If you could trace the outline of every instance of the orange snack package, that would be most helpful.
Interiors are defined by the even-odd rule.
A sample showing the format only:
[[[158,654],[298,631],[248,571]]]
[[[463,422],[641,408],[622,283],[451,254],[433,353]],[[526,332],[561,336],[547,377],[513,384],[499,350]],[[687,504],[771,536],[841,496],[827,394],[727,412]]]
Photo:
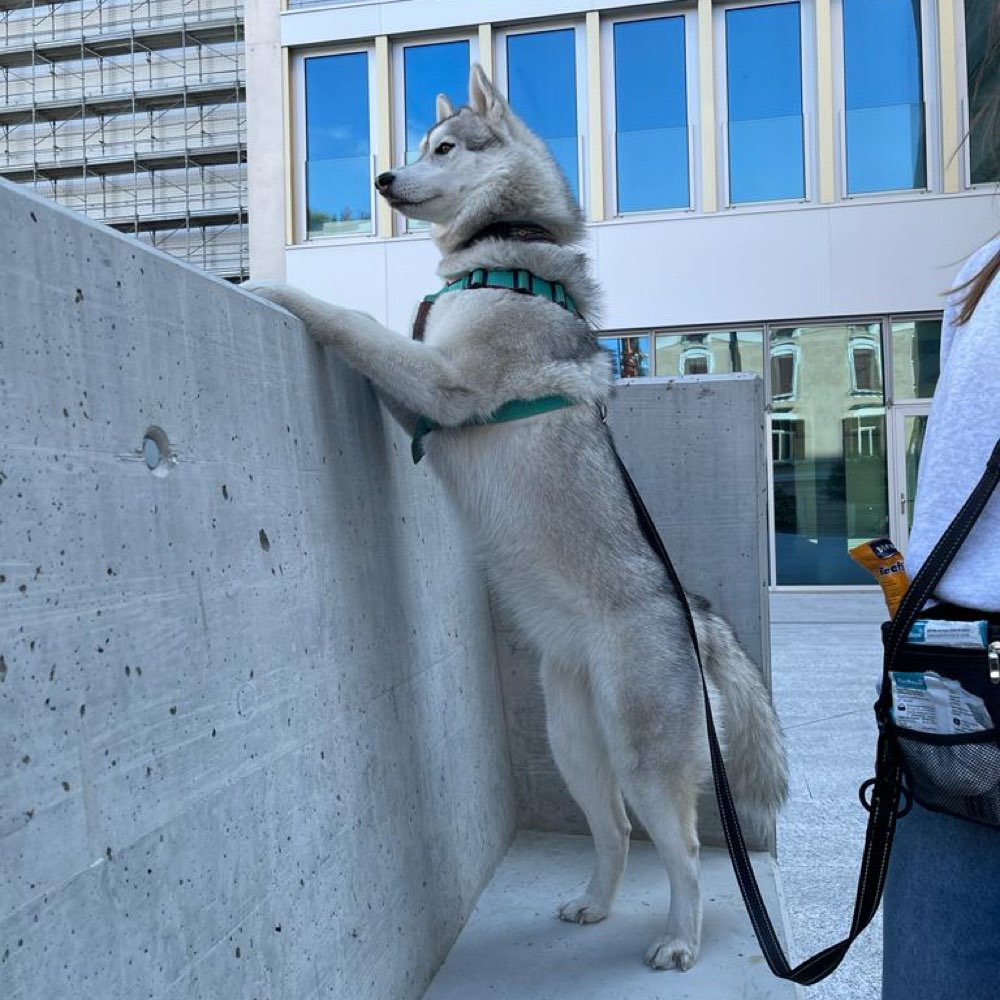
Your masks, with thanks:
[[[889,538],[879,538],[864,543],[849,550],[849,555],[857,562],[872,573],[881,585],[890,617],[894,616],[898,607],[910,584],[910,580],[905,569],[903,557]]]

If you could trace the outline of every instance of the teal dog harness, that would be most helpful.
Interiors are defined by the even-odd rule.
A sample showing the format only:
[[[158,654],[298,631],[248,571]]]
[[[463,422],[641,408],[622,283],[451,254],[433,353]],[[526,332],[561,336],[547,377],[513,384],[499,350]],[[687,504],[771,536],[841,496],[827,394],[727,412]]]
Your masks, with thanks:
[[[576,316],[581,315],[573,299],[562,284],[541,278],[524,269],[497,269],[478,268],[446,283],[438,292],[425,296],[418,309],[413,329],[413,338],[422,342],[429,311],[438,298],[446,293],[465,290],[490,289],[506,290],[545,298]],[[473,427],[518,420],[578,404],[579,401],[563,395],[551,395],[529,400],[517,399],[506,402],[489,415],[475,418],[455,427]],[[441,429],[442,425],[425,416],[419,416],[413,436],[411,450],[414,463],[418,463],[424,455],[423,439],[431,432]]]

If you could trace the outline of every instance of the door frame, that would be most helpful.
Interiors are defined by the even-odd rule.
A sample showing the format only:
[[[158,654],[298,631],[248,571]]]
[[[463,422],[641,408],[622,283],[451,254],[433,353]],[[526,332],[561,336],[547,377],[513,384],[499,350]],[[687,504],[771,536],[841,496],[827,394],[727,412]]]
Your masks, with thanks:
[[[909,533],[907,512],[916,497],[908,495],[906,451],[907,446],[906,421],[910,418],[930,415],[931,399],[919,400],[893,403],[888,409],[889,425],[889,435],[888,474],[890,490],[889,505],[889,518],[890,536],[898,549],[906,555]]]

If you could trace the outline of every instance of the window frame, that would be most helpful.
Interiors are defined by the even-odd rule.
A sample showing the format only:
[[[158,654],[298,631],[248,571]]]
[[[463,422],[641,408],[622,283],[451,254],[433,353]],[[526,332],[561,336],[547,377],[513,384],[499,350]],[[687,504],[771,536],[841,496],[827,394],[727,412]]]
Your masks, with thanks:
[[[507,27],[497,27],[493,32],[494,66],[494,84],[506,98],[509,93],[509,85],[507,58],[507,38],[517,36],[572,29],[574,33],[574,41],[577,135],[577,154],[579,185],[579,203],[584,213],[588,212],[591,203],[590,190],[592,179],[589,172],[588,154],[590,138],[588,133],[589,117],[589,96],[586,24],[581,17],[529,22]]]
[[[814,5],[807,0],[731,0],[713,5],[713,35],[716,130],[718,140],[716,144],[716,169],[719,209],[729,211],[757,211],[813,204],[818,189],[817,166],[818,162],[817,99],[817,61]],[[803,159],[803,195],[765,201],[735,202],[731,201],[729,155],[728,52],[726,33],[726,13],[731,10],[782,5],[795,2],[799,8]]]
[[[604,186],[605,204],[610,207],[608,218],[627,219],[703,211],[703,198],[697,128],[700,117],[700,92],[699,85],[697,8],[683,6],[678,9],[668,7],[642,11],[624,11],[602,19],[600,29],[602,109],[604,125]],[[685,206],[628,212],[621,211],[618,204],[617,152],[615,140],[617,129],[614,29],[617,24],[661,19],[678,16],[684,19],[685,78],[688,143],[688,172],[689,204]]]
[[[921,78],[924,114],[926,175],[924,188],[901,188],[853,193],[849,191],[846,115],[846,56],[843,14],[843,0],[833,0],[831,7],[831,24],[833,48],[833,71],[835,134],[835,172],[838,199],[846,201],[861,199],[881,199],[897,197],[916,197],[941,190],[943,169],[940,157],[940,79],[938,61],[938,27],[935,4],[920,0],[921,32]]]
[[[394,165],[405,165],[406,146],[405,63],[404,51],[408,48],[467,41],[469,45],[469,64],[479,61],[479,33],[446,31],[404,37],[391,40],[390,53],[392,138],[391,136],[392,161]],[[413,229],[409,228],[409,219],[393,209],[393,235],[427,238],[429,226],[425,224]],[[462,94],[460,104],[467,104],[468,94]]]
[[[377,197],[374,186],[377,149],[378,91],[374,40],[368,43],[330,46],[293,52],[291,71],[295,99],[292,119],[293,131],[292,155],[293,215],[292,236],[294,245],[326,244],[354,240],[368,240],[389,235],[378,231]],[[308,232],[307,131],[307,108],[306,63],[308,59],[363,53],[367,55],[368,81],[370,201],[371,227],[369,233],[348,233],[310,238]]]

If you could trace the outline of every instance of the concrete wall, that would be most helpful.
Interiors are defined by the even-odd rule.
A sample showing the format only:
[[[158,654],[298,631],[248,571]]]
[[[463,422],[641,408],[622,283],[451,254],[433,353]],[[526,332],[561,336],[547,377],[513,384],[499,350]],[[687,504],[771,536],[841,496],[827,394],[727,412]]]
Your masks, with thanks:
[[[353,1000],[419,997],[512,835],[515,810],[488,599],[446,503],[424,469],[412,468],[405,441],[386,425],[367,385],[317,348],[288,315],[158,253],[0,182],[0,619],[0,995],[6,1000],[96,1000],[338,997]],[[168,438],[173,459],[151,472],[143,459],[143,436],[154,426]]]
[[[762,380],[752,374],[671,379],[643,379],[619,384],[610,413],[610,422],[618,448],[662,536],[686,590],[703,595],[733,626],[737,635],[768,681],[770,662],[766,548],[768,507],[764,401]],[[584,832],[587,824],[562,783],[547,744],[535,656],[499,618],[500,654],[511,749],[517,781],[520,826],[532,829]],[[713,797],[703,799],[701,834],[706,843],[723,844]]]

